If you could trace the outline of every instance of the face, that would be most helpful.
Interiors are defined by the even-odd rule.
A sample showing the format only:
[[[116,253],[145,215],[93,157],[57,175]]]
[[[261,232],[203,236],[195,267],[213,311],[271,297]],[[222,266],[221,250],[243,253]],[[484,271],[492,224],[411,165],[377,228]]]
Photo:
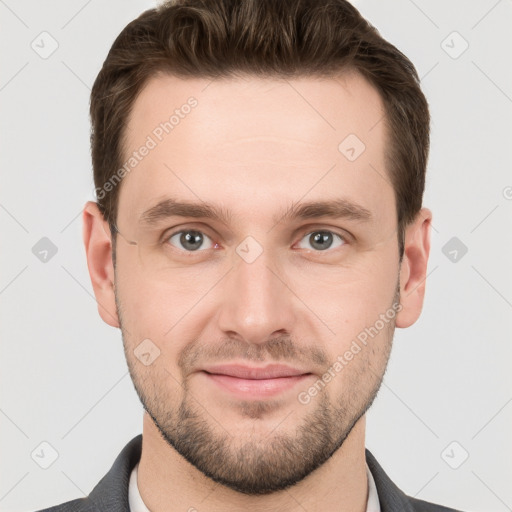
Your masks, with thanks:
[[[268,494],[299,482],[333,455],[374,400],[387,365],[400,299],[400,275],[395,198],[384,165],[386,141],[383,104],[376,90],[356,73],[346,73],[334,79],[302,78],[287,81],[252,77],[211,81],[160,76],[150,80],[136,101],[129,120],[124,147],[127,159],[137,152],[121,184],[117,222],[118,230],[114,287],[116,309],[130,373],[144,407],[167,442],[202,473],[232,489],[248,494]]]

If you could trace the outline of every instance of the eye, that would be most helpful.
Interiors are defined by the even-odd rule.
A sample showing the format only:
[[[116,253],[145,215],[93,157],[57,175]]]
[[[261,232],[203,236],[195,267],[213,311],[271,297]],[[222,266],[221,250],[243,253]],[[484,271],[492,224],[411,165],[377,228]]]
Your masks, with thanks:
[[[346,243],[345,239],[340,235],[330,231],[326,230],[319,230],[308,233],[302,240],[307,240],[311,245],[315,251],[324,251],[333,247],[333,243],[336,243],[336,237],[339,241],[337,245],[334,245],[334,248],[342,246]],[[310,249],[307,247],[299,247],[301,248]]]
[[[170,235],[166,240],[179,249],[184,249],[189,252],[198,251],[207,239],[209,242],[209,246],[201,248],[204,250],[216,247],[209,237],[200,231],[188,229],[190,230],[183,230]]]

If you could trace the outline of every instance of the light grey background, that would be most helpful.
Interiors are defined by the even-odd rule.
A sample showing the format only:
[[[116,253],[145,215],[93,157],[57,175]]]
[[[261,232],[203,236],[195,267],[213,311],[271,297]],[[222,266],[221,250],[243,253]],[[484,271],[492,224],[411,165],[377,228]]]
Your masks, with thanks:
[[[397,331],[389,368],[379,395],[368,415],[367,445],[396,484],[411,496],[470,511],[512,511],[512,375],[511,368],[512,310],[512,66],[512,2],[508,0],[448,1],[404,0],[360,0],[356,5],[381,33],[411,58],[418,70],[432,111],[432,143],[425,202],[434,212],[431,258],[423,316],[414,327]],[[142,430],[142,411],[127,371],[119,332],[100,321],[90,283],[81,236],[81,209],[93,190],[89,148],[88,104],[90,88],[115,37],[127,23],[154,3],[148,0],[56,0],[52,2],[0,0],[1,41],[0,84],[1,119],[0,256],[1,373],[0,420],[0,510],[27,511],[87,495],[109,468],[122,447]],[[32,253],[33,246],[43,237],[49,238],[59,251],[44,264]],[[41,443],[48,442],[59,454],[49,469],[42,469],[31,456],[35,449],[50,461],[51,449]],[[59,46],[47,59],[36,53],[51,50],[52,38]],[[449,466],[459,465],[466,452],[470,455],[457,470]],[[468,248],[462,256],[461,242]]]

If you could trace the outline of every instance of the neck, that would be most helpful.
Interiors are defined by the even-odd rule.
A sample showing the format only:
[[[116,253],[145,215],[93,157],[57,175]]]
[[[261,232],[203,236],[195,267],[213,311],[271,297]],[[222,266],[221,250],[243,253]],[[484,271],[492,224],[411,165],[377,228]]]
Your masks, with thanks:
[[[307,512],[365,512],[368,493],[368,485],[366,473],[365,442],[365,415],[358,421],[340,448],[324,464],[293,487],[269,495],[259,496],[250,496],[237,492],[211,480],[189,463],[171,446],[165,441],[148,414],[144,412],[142,452],[138,470],[138,486],[142,499],[151,512],[201,511],[216,512],[232,512],[243,509],[258,512],[268,511]]]

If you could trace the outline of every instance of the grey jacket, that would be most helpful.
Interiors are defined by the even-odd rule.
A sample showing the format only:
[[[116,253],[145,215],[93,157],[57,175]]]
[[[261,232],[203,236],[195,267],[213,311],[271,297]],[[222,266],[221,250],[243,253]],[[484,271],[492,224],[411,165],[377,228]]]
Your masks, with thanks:
[[[124,447],[107,473],[94,488],[88,497],[77,499],[39,511],[44,512],[130,512],[128,498],[129,481],[132,470],[140,459],[142,444],[142,434],[139,434]],[[452,509],[406,496],[389,478],[368,449],[366,449],[366,460],[375,481],[381,508],[381,512],[461,512]]]

